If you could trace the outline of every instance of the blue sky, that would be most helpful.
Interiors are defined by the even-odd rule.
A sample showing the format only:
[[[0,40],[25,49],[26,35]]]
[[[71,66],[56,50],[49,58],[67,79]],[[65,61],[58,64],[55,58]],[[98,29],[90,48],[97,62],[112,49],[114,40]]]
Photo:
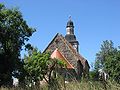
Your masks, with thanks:
[[[37,47],[42,51],[44,50],[55,35],[58,32],[64,35],[66,34],[66,24],[68,20],[69,15],[71,15],[74,23],[75,29],[75,34],[79,42],[80,54],[86,58],[90,64],[95,61],[95,55],[100,49],[100,44],[101,46],[103,40],[112,40],[116,46],[120,45],[120,0],[0,0],[0,2],[4,3],[7,7],[11,8],[12,7],[18,7],[19,9],[22,13],[24,18],[27,22],[29,26],[36,28],[37,30],[30,39],[30,41],[29,41],[32,45]]]

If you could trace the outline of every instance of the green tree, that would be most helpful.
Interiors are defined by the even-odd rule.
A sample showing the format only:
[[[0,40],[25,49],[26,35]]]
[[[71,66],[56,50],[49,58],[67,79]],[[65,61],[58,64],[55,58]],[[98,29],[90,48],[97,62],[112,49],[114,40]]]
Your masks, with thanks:
[[[25,84],[29,85],[30,83],[33,84],[35,82],[37,85],[38,87],[39,82],[43,80],[43,79],[46,80],[47,84],[48,83],[50,89],[52,85],[53,88],[53,86],[56,87],[55,84],[58,84],[54,82],[56,82],[56,78],[58,78],[56,76],[58,68],[61,68],[65,66],[65,64],[59,60],[57,59],[52,59],[50,58],[50,54],[48,53],[42,53],[35,48],[31,49],[33,50],[28,50],[28,55],[26,56],[25,54],[24,61],[24,69],[26,74],[24,75],[26,75],[24,81],[25,79]]]
[[[20,69],[21,64],[22,64],[20,60],[21,60],[20,57],[20,51],[21,51],[23,46],[24,46],[26,41],[28,41],[30,36],[32,36],[32,35],[35,30],[35,29],[30,28],[27,24],[25,20],[23,18],[21,13],[18,9],[12,8],[14,9],[10,9],[6,8],[3,4],[0,4],[0,86],[2,85],[6,85],[10,84],[10,80],[12,84],[12,77],[14,73],[15,75],[15,72],[18,72],[18,68]],[[19,72],[18,74],[20,74]]]
[[[36,83],[43,79],[43,78],[46,74],[48,69],[48,63],[50,62],[48,62],[50,59],[50,55],[48,54],[41,53],[41,52],[34,48],[33,50],[29,50],[28,52],[28,56],[25,55],[24,58],[24,68],[27,73],[26,76],[26,81],[28,81],[28,85],[30,83],[36,82]]]
[[[117,50],[114,46],[113,42],[110,40],[111,41],[107,40],[102,42],[104,43],[101,45],[100,51],[96,54],[95,67],[96,70],[101,69],[103,69],[105,64],[106,59],[105,58],[110,55],[114,55],[117,51]]]
[[[120,50],[118,50],[117,53],[113,54],[115,55],[110,55],[106,57],[105,65],[104,69],[108,72],[111,79],[116,81],[116,82],[120,83]]]
[[[111,79],[116,81],[120,83],[120,70],[119,72],[120,68],[120,50],[114,47],[113,42],[111,41],[105,40],[107,41],[103,41],[103,44],[101,46],[101,50],[96,54],[95,69],[97,71],[100,69],[102,69],[106,71],[109,75]]]

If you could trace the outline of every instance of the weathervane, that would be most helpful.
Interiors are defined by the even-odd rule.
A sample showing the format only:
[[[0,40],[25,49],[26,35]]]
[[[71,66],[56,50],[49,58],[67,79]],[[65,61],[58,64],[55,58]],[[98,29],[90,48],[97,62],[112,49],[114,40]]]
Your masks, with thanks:
[[[72,15],[69,15],[69,19],[70,21],[72,17],[70,16]]]

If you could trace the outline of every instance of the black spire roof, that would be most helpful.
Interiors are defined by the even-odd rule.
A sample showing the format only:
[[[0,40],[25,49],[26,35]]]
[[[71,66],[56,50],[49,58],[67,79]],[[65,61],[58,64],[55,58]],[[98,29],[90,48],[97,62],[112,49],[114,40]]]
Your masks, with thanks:
[[[67,23],[67,27],[74,27],[72,19],[71,21],[70,19]]]
[[[71,19],[71,15],[69,18],[69,22],[68,20],[66,28],[67,27],[74,27],[73,21]]]

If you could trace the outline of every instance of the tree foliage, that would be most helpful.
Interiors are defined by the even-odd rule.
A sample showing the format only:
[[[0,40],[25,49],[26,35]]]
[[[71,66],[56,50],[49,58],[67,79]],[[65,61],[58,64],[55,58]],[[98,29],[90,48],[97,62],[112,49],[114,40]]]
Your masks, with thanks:
[[[28,55],[26,56],[25,54],[24,61],[24,67],[26,74],[25,79],[27,82],[25,83],[29,85],[31,83],[33,84],[34,81],[37,85],[38,82],[43,80],[44,78],[48,84],[49,84],[54,81],[52,81],[52,80],[54,76],[52,76],[53,71],[55,73],[56,73],[56,69],[59,68],[63,67],[64,65],[64,63],[59,60],[55,59],[51,59],[50,56],[50,54],[48,53],[42,53],[35,48],[32,49],[34,50],[28,50]]]
[[[119,82],[120,82],[120,70],[119,72],[120,68],[120,50],[114,47],[114,45],[112,41],[109,41],[107,40],[102,42],[104,43],[101,45],[100,51],[96,54],[95,69],[96,70],[98,71],[100,69],[104,69],[109,75],[111,79],[116,81]]]
[[[105,66],[104,68],[108,73],[111,79],[112,79],[118,82],[119,84],[120,82],[120,50],[118,50],[117,53],[113,54],[115,55],[110,55],[106,57]]]
[[[26,22],[23,18],[21,13],[18,9],[12,8],[14,9],[10,9],[6,8],[3,4],[0,4],[0,86],[3,85],[8,84],[11,79],[13,75],[13,71],[17,71],[18,64],[22,63],[20,61],[20,51],[22,50],[22,46],[24,46],[26,41],[28,41],[30,36],[32,36],[32,35],[35,30],[35,29],[29,27]]]
[[[25,55],[24,60],[24,64],[25,62],[24,67],[24,68],[27,73],[27,77],[25,78],[30,78],[31,80],[29,81],[32,81],[33,79],[34,82],[39,81],[43,79],[43,76],[45,76],[47,72],[48,68],[48,62],[49,64],[48,60],[50,60],[50,55],[48,54],[43,54],[39,51],[36,49],[34,49],[28,53],[28,56]]]
[[[110,55],[114,55],[115,54],[117,50],[114,46],[112,41],[111,40],[109,41],[107,40],[102,42],[104,43],[101,45],[100,51],[96,54],[96,58],[95,69],[100,69],[104,68],[105,60],[106,62],[105,58]]]

